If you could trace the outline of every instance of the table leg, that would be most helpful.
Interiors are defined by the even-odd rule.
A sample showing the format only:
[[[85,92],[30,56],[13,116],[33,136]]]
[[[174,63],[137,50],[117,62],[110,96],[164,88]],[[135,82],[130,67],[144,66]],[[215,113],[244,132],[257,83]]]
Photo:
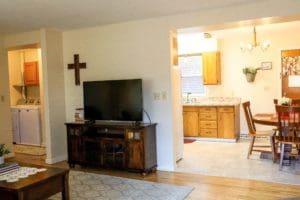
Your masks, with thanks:
[[[69,194],[69,175],[70,174],[66,173],[63,178],[63,187],[61,195],[62,193],[62,200],[68,200],[70,199]]]

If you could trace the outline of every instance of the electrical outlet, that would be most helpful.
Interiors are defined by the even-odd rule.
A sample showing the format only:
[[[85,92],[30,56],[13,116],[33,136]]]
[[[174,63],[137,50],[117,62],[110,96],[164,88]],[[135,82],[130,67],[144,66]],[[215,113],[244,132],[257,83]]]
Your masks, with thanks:
[[[154,100],[160,100],[161,97],[159,92],[154,92],[153,95]]]

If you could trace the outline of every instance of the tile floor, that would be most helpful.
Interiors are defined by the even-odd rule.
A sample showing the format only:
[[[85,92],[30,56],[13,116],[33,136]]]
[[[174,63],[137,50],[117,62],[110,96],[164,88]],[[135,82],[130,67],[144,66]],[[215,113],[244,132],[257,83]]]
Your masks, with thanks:
[[[253,152],[249,160],[247,157],[247,153],[249,141],[244,139],[236,143],[214,142],[196,141],[192,143],[184,144],[184,156],[182,160],[178,162],[176,171],[183,172],[204,174],[202,175],[218,176],[247,179],[252,179],[262,181],[300,185],[300,161],[294,161],[290,167],[284,167],[282,171],[279,171],[279,167],[278,162],[273,164],[273,161],[268,159],[260,159],[260,152]],[[267,139],[259,139],[259,143],[263,144],[264,143],[269,144]]]

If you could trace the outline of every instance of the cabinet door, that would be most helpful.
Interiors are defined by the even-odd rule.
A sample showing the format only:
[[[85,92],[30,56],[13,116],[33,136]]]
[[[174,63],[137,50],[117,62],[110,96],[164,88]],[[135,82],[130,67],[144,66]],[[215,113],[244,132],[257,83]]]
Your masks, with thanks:
[[[84,151],[84,143],[82,140],[82,130],[81,128],[76,126],[77,127],[67,127],[68,141],[68,161],[70,162],[77,161],[82,162],[85,160]]]
[[[198,135],[198,122],[199,116],[197,111],[188,111],[184,112],[183,113],[183,120],[184,132],[184,136],[191,137],[197,137]]]
[[[121,139],[103,138],[102,141],[102,145],[103,153],[102,151],[103,157],[103,162],[102,162],[105,167],[110,167],[117,168],[121,169],[125,167],[125,151],[124,153],[125,147],[125,142]]]
[[[206,85],[213,85],[220,84],[221,82],[220,63],[220,53],[218,52],[203,52],[202,55],[203,73],[203,84]]]
[[[126,154],[127,162],[127,167],[130,169],[143,170],[144,168],[144,152],[143,135],[142,131],[131,130],[127,130],[126,132],[127,150],[127,156]]]
[[[39,83],[38,65],[38,62],[28,62],[24,63],[24,84],[27,85],[38,85]]]
[[[218,137],[221,138],[234,139],[235,137],[235,121],[234,123],[235,117],[233,112],[219,112],[218,115]]]
[[[68,139],[68,143],[69,159],[68,157],[69,162],[76,161],[82,162],[85,161],[84,156],[83,146],[84,144],[80,136],[71,135]]]

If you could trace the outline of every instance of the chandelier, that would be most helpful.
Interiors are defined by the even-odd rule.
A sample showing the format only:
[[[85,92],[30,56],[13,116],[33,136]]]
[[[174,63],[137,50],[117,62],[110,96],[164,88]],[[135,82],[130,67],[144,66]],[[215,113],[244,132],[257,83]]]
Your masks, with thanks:
[[[270,40],[264,40],[260,42],[257,42],[256,35],[256,29],[254,26],[253,31],[253,43],[249,43],[241,42],[240,44],[240,48],[242,52],[246,52],[247,51],[251,52],[254,48],[259,47],[260,47],[263,52],[267,50],[270,46],[271,43]]]

